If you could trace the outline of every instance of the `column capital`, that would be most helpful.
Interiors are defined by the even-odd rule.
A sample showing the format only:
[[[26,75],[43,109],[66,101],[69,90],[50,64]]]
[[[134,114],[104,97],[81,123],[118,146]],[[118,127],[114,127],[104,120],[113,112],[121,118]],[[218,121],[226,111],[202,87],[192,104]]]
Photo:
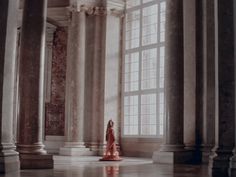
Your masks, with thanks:
[[[125,3],[124,1],[118,0],[107,0],[106,5],[107,10],[109,15],[110,15],[118,17],[124,17]]]
[[[68,11],[71,12],[84,12],[88,15],[101,16],[110,15],[118,17],[124,17],[124,9],[118,6],[110,5],[104,5],[86,4],[76,4],[78,5],[73,5],[68,8]]]

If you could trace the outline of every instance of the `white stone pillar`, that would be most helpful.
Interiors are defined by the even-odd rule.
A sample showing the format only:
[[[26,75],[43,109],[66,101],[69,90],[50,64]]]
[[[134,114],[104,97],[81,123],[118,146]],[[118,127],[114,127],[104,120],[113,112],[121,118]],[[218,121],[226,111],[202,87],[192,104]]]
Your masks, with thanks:
[[[122,48],[121,47],[121,41],[122,21],[124,4],[119,4],[114,6],[114,5],[107,2],[107,13],[104,17],[103,30],[103,43],[102,47],[103,47],[102,51],[103,65],[101,69],[103,70],[103,76],[102,80],[103,86],[103,99],[102,97],[103,105],[103,116],[99,122],[98,127],[99,125],[99,137],[98,139],[100,144],[99,150],[99,154],[103,154],[104,148],[106,143],[105,138],[106,130],[108,121],[111,119],[115,122],[115,130],[116,142],[119,147],[120,128],[120,124],[121,116],[120,112],[121,98],[121,55]]]
[[[71,14],[71,18],[69,23],[68,36],[67,68],[66,75],[66,97],[65,114],[66,118],[65,123],[65,143],[64,147],[60,148],[60,155],[90,155],[91,153],[88,148],[85,148],[84,137],[84,122],[85,100],[85,55],[86,33],[86,7],[82,6],[78,9],[74,9],[70,12]]]
[[[17,13],[18,1],[12,0],[4,0],[0,2],[0,64],[0,141],[1,145],[0,152],[0,173],[5,173],[9,172],[18,171],[20,163],[18,154],[15,150],[15,145],[13,141],[13,128],[14,94],[15,88],[14,90],[15,82],[14,84],[15,78],[16,50],[17,28]]]
[[[213,150],[213,155],[211,155],[209,165],[209,170],[210,174],[214,177],[225,177],[229,176],[230,159],[233,155],[232,151],[235,145],[235,83],[235,56],[234,25],[235,21],[234,14],[234,0],[228,0],[226,4],[224,0],[215,0],[215,37],[216,43],[215,47],[216,53],[215,59],[216,83],[216,120],[215,128],[216,132],[215,141],[215,146]]]
[[[104,104],[104,96],[103,98],[104,90],[104,59],[102,53],[104,49],[103,46],[104,23],[106,16],[106,12],[107,14],[106,8],[97,6],[95,6],[93,12],[89,14],[88,19],[90,23],[86,31],[88,36],[87,41],[86,55],[87,67],[87,72],[88,76],[86,88],[86,107],[87,105],[86,114],[86,133],[88,138],[87,143],[91,150],[97,153],[99,152],[99,133],[100,127],[98,126],[98,122],[102,121],[104,116],[104,110],[103,112]]]

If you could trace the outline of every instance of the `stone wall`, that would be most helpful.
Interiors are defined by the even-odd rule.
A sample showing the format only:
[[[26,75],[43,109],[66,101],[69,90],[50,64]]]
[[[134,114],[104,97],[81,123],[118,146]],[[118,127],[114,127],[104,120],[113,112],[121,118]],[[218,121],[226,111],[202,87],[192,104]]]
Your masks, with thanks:
[[[46,103],[45,108],[45,119],[46,117],[45,124],[45,135],[63,136],[64,134],[65,118],[65,87],[66,71],[66,67],[67,45],[67,32],[66,28],[58,27],[55,32],[54,34],[52,52],[52,57],[51,78],[51,89],[50,102]]]

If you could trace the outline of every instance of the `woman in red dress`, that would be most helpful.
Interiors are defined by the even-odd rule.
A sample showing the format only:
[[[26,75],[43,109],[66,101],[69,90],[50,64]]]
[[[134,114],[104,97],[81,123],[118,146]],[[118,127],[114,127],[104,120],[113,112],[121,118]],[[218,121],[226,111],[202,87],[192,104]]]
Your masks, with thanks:
[[[104,155],[102,159],[99,160],[103,160],[114,161],[121,160],[121,157],[120,159],[119,154],[116,147],[114,131],[113,126],[114,128],[114,122],[111,120],[109,120],[107,125],[106,136],[107,145],[106,146],[106,150]]]

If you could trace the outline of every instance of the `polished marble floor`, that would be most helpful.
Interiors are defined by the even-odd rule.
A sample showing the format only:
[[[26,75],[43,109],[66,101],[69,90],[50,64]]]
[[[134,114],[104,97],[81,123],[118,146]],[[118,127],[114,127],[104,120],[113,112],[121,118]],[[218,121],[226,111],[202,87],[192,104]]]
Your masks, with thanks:
[[[131,158],[123,158],[123,161],[119,162],[103,162],[99,161],[99,157],[76,157],[58,156],[54,156],[54,161],[55,165],[53,170],[21,170],[21,172],[17,174],[12,174],[0,175],[0,177],[208,177],[207,172],[207,166],[185,165],[178,165],[174,166],[170,165],[161,165],[152,163],[151,159]]]

